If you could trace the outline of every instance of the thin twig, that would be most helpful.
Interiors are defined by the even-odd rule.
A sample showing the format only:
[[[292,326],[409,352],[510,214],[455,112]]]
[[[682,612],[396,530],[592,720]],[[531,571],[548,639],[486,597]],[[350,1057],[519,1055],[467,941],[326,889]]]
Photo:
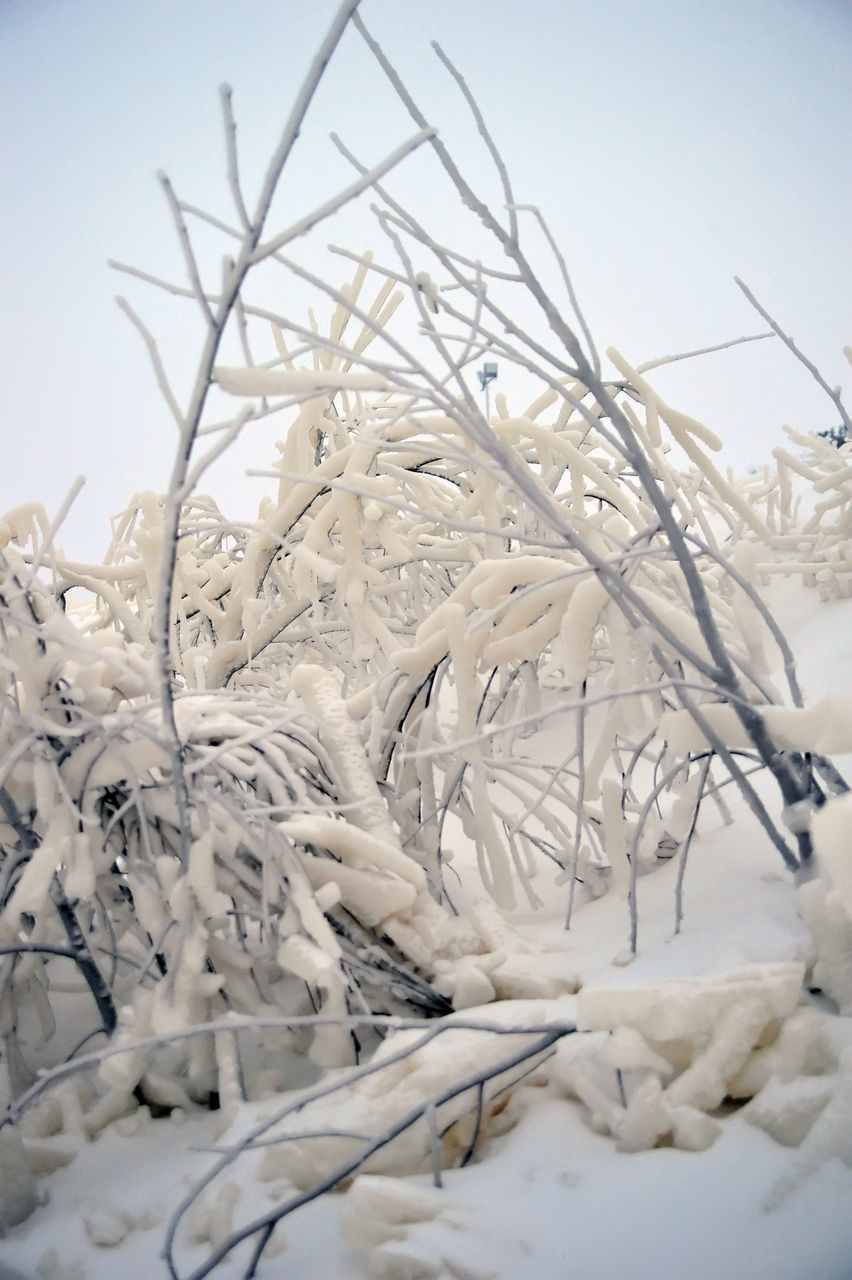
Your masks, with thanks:
[[[128,317],[142,337],[149,354],[159,389],[179,429],[184,429],[185,420],[169,383],[156,340],[127,300],[120,295],[116,300],[118,306]],[[140,277],[153,284],[153,279],[134,269],[124,267],[117,263],[110,263],[114,268]]]
[[[688,856],[692,841],[697,825],[698,817],[713,757],[712,753],[708,753],[702,764],[701,776],[698,781],[695,803],[688,832],[684,841],[680,856],[675,893],[675,935],[679,935],[683,916],[683,889]]]
[[[236,139],[237,128],[233,110],[233,92],[230,84],[224,82],[220,87],[220,100],[222,109],[226,151],[228,183],[236,209],[244,230],[248,232],[252,229],[244,200],[239,175],[237,140]]]
[[[570,928],[575,898],[583,825],[583,814],[585,795],[585,729],[587,684],[584,680],[581,690],[581,698],[578,702],[577,711],[577,741],[576,745],[578,765],[578,778],[576,802],[576,820],[573,846],[570,865],[570,881],[565,923],[566,930]]]
[[[193,293],[199,305],[206,324],[212,328],[214,324],[214,318],[203,287],[191,239],[178,201],[169,178],[164,172],[160,171],[158,177],[171,211]]]
[[[436,130],[427,126],[396,148],[381,162],[357,180],[268,241],[257,245],[250,259],[250,265],[254,265],[278,253],[293,240],[305,234],[320,222],[336,213],[345,205],[379,181],[387,173],[394,169],[412,152],[434,137]]]
[[[509,215],[509,235],[516,243],[518,238],[518,227],[513,193],[509,174],[507,168],[482,115],[480,108],[464,77],[445,53],[437,41],[432,41],[431,47],[456,82],[475,121],[477,128],[487,147],[499,176],[503,191],[505,204]]]
[[[637,372],[643,374],[665,365],[706,355],[729,349],[735,346],[747,343],[771,338],[776,335],[772,332],[753,335],[747,335],[721,343],[681,353],[656,358],[637,366]]]
[[[750,303],[767,322],[786,346],[810,373],[835,406],[840,414],[847,436],[852,437],[852,419],[845,407],[840,394],[840,388],[832,388],[823,377],[816,366],[810,361],[798,347],[791,336],[786,333],[769,313],[758,301],[750,289],[740,278],[735,276],[735,281]]]

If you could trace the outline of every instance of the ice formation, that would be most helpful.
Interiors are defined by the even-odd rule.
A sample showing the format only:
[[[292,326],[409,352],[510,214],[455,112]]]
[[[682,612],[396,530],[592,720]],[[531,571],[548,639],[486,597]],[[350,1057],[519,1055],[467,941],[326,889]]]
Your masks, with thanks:
[[[578,1031],[611,1031],[611,1037],[601,1046],[581,1038],[560,1049],[558,1077],[564,1087],[587,1106],[594,1126],[613,1134],[622,1150],[644,1150],[668,1136],[675,1146],[697,1151],[711,1144],[722,1130],[710,1114],[747,1078],[748,1065],[766,1038],[775,1039],[798,1005],[805,967],[794,962],[751,967],[711,978],[660,982],[637,987],[583,988],[578,997]],[[789,1061],[791,1032],[784,1051]]]

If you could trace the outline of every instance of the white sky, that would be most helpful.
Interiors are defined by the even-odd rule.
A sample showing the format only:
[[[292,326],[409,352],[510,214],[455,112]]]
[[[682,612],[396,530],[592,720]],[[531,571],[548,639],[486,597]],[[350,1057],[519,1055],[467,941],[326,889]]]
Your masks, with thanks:
[[[599,346],[616,345],[635,363],[764,329],[731,280],[739,273],[833,383],[852,383],[841,346],[852,342],[852,7],[847,0],[524,0],[363,0],[363,17],[399,66],[427,115],[497,205],[501,198],[456,93],[428,46],[436,38],[465,73],[512,172],[517,200],[541,206],[562,248]],[[190,376],[198,336],[191,304],[169,303],[106,268],[110,256],[180,280],[181,266],[155,170],[165,168],[182,197],[228,216],[217,87],[225,79],[233,85],[246,188],[253,194],[304,73],[337,4],[330,0],[0,0],[1,170],[2,319],[0,361],[4,408],[0,511],[35,497],[55,512],[78,473],[88,481],[58,541],[70,555],[99,559],[109,537],[108,517],[122,510],[135,490],[167,485],[174,434],[140,342],[112,299],[125,292],[155,330],[179,389]],[[762,342],[653,375],[664,395],[718,431],[736,468],[765,461],[785,422],[807,431],[834,424],[834,409],[780,344]],[[414,130],[379,78],[356,32],[350,30],[326,75],[281,203],[281,225],[352,178],[326,137],[333,128],[366,160],[375,162]],[[250,518],[270,482],[242,479],[244,467],[269,465],[272,437],[259,427],[237,457],[217,471],[212,488],[229,516]],[[464,250],[470,228],[424,158],[400,176],[396,188]],[[308,256],[330,239],[358,250],[382,247],[364,212],[350,210],[323,228]]]

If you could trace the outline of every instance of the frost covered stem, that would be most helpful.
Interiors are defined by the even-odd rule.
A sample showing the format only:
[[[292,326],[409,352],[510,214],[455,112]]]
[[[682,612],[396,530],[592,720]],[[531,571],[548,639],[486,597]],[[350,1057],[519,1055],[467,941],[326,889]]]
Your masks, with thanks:
[[[575,898],[583,825],[583,816],[585,796],[585,726],[587,682],[583,680],[581,690],[582,700],[578,703],[577,730],[577,758],[578,778],[576,804],[576,818],[574,842],[570,866],[570,882],[565,924],[566,930],[570,928]]]
[[[573,359],[586,363],[578,339],[530,268],[519,248],[518,240],[498,222],[487,205],[474,192],[458,168],[440,137],[436,135],[430,141],[442,166],[456,188],[465,206],[473,212],[500,243],[505,253],[518,265],[525,283],[541,308],[552,330],[566,348]],[[360,33],[411,116],[421,129],[429,127],[427,121],[379,44],[369,33],[359,14],[353,14],[353,24]]]
[[[740,278],[735,276],[735,281],[750,303],[771,326],[773,330],[792,353],[808,370],[821,388],[828,396],[841,416],[847,435],[852,438],[852,418],[846,409],[841,398],[839,389],[831,388],[816,367],[797,346],[792,337],[782,330],[770,313],[765,310],[748,287]]]
[[[705,555],[714,560],[747,596],[764,621],[778,647],[783,659],[785,675],[794,705],[800,709],[804,705],[797,677],[795,657],[789,644],[775,617],[758,592],[729,559],[725,559],[705,542],[693,535],[686,534],[688,541],[694,545]]]
[[[90,990],[101,1018],[104,1032],[109,1038],[118,1021],[111,993],[93,957],[71,903],[67,899],[58,875],[54,875],[50,886],[50,897],[56,909],[68,940],[70,954],[80,971]],[[39,843],[31,828],[24,820],[13,798],[5,786],[0,786],[0,804],[6,821],[18,836],[23,849],[30,854],[35,852]],[[9,949],[16,951],[21,950],[20,946]]]
[[[251,226],[242,191],[239,175],[238,155],[236,139],[236,123],[233,112],[232,99],[232,88],[228,83],[220,86],[220,99],[222,109],[226,151],[228,180],[237,213],[244,230],[249,231]]]
[[[622,438],[626,458],[635,468],[639,481],[658,515],[662,528],[683,575],[695,618],[716,669],[713,678],[720,692],[727,697],[762,761],[776,779],[786,806],[792,806],[811,794],[810,782],[774,744],[759,710],[746,699],[729,654],[719,632],[701,575],[669,501],[655,478],[649,460],[640,446],[632,426],[604,383],[598,377],[580,352],[578,368],[580,378],[594,395]],[[796,832],[800,860],[804,863],[810,859],[812,849],[809,831]]]
[[[712,753],[709,753],[703,763],[695,804],[689,828],[681,852],[677,876],[675,896],[675,935],[679,935],[683,916],[683,890],[687,860],[690,848],[696,829],[699,811],[707,782],[712,761]]]
[[[111,993],[92,955],[71,903],[67,899],[58,876],[54,876],[51,886],[50,895],[58,914],[77,965],[90,990],[102,1020],[103,1030],[107,1037],[111,1036],[117,1024],[117,1016]]]
[[[737,762],[733,754],[715,731],[708,720],[702,713],[701,705],[696,703],[690,696],[683,683],[677,690],[683,706],[688,711],[697,727],[728,770],[746,802],[781,855],[788,868],[795,873],[799,868],[799,863],[773,822],[762,800]],[[651,648],[655,659],[662,669],[671,672],[670,664],[657,645]]]
[[[166,499],[164,515],[164,538],[155,611],[154,643],[156,647],[162,714],[172,765],[183,861],[188,864],[191,834],[188,796],[183,767],[183,752],[175,719],[172,681],[174,669],[171,650],[171,613],[181,510],[192,453],[211,383],[214,364],[230,317],[260,241],[276,188],[301,128],[306,113],[327,65],[360,0],[344,0],[338,11],[302,84],[279,143],[266,172],[255,215],[243,239],[238,255],[224,278],[221,296],[205,333],[204,344],[188,409],[183,423]]]

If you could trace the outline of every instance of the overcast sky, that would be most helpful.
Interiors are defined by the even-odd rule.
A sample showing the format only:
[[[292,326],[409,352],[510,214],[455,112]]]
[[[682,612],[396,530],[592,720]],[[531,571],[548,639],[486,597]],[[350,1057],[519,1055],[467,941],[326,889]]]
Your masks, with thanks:
[[[488,0],[363,0],[362,14],[393,57],[442,136],[500,201],[456,93],[428,46],[436,38],[466,74],[513,174],[517,200],[540,205],[551,223],[600,346],[616,345],[635,363],[763,329],[732,280],[739,273],[833,383],[852,384],[842,347],[852,342],[852,5],[846,0]],[[115,293],[127,293],[158,334],[179,388],[191,373],[198,333],[187,313],[108,270],[108,257],[179,278],[182,270],[155,171],[165,168],[183,198],[225,214],[227,207],[217,86],[232,83],[246,187],[254,192],[305,70],[338,4],[333,0],[0,0],[0,78],[2,85],[0,236],[3,278],[0,359],[4,407],[0,510],[37,498],[54,514],[78,473],[88,481],[58,542],[73,556],[99,559],[109,537],[109,521],[138,490],[166,486],[175,434],[138,337],[114,304]],[[786,422],[805,431],[834,424],[832,407],[778,343],[760,343],[659,373],[656,385],[681,408],[706,421],[725,441],[728,461],[738,469],[766,461]],[[330,67],[297,150],[280,213],[296,215],[351,178],[327,138],[333,128],[366,160],[378,161],[413,130],[375,73],[359,36],[350,30]],[[213,479],[214,495],[230,516],[250,518],[269,483],[241,478],[246,465],[268,466],[273,439],[260,429]],[[402,185],[425,219],[434,216],[464,250],[467,225],[444,191],[430,190],[429,170],[413,167]],[[321,236],[361,249],[379,246],[363,211],[341,214]]]

